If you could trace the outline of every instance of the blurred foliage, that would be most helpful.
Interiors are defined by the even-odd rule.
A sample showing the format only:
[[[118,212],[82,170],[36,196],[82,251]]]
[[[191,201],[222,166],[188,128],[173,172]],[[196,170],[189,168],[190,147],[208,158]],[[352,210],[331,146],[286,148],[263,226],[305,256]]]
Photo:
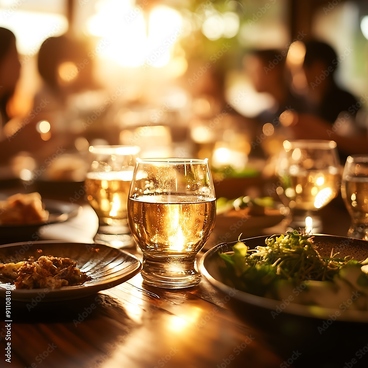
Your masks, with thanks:
[[[181,12],[188,28],[190,31],[183,35],[180,45],[185,52],[188,60],[200,63],[208,61],[213,62],[221,59],[225,67],[236,66],[238,63],[247,45],[242,36],[242,25],[256,26],[252,31],[257,32],[257,25],[267,21],[269,19],[279,18],[285,16],[285,4],[288,2],[284,0],[279,1],[267,0],[243,0],[239,1],[229,0],[203,0],[199,1],[193,0],[166,0],[165,3]],[[202,25],[212,16],[221,16],[227,13],[237,14],[239,22],[239,28],[237,34],[231,37],[221,37],[213,39],[207,38],[203,32]]]
[[[231,62],[236,59],[236,55],[239,51],[240,47],[238,34],[230,38],[224,37],[220,37],[216,39],[209,39],[203,34],[202,26],[209,17],[223,14],[227,12],[232,12],[238,15],[240,24],[243,14],[244,7],[243,2],[239,1],[220,0],[210,1],[188,1],[180,1],[188,5],[180,8],[182,14],[185,21],[189,23],[189,27],[190,31],[181,39],[181,46],[186,54],[187,60],[200,63],[209,62],[214,63],[220,59],[223,67],[228,67]]]

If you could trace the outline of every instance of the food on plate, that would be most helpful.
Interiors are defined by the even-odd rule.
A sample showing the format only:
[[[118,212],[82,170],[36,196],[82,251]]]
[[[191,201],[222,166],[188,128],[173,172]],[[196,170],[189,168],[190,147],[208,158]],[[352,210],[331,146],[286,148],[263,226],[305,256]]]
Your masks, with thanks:
[[[275,202],[272,197],[266,197],[252,198],[248,196],[244,196],[234,199],[227,199],[223,197],[218,198],[216,203],[217,205],[217,214],[225,214],[227,217],[232,215],[237,216],[241,215],[244,216],[248,215],[251,216],[255,216],[259,215],[261,216],[269,214],[280,213],[278,209],[275,209]]]
[[[34,192],[26,194],[18,193],[8,197],[5,201],[0,201],[0,225],[7,225],[30,224],[35,224],[48,221],[49,213],[44,207],[41,196],[38,192]]]
[[[59,156],[52,161],[44,174],[43,179],[51,181],[64,181],[79,182],[84,180],[87,170],[87,164],[85,160],[77,155],[69,154],[65,154]]]
[[[278,224],[286,218],[288,209],[277,202],[271,197],[260,197],[252,198],[248,196],[243,196],[238,198],[230,200],[222,197],[218,198],[216,204],[216,224],[215,231],[221,235],[222,239],[231,240],[237,240],[240,234],[245,234],[248,236],[258,234],[259,229],[269,228]]]
[[[264,245],[260,245],[252,249],[239,240],[233,247],[233,252],[220,254],[226,265],[226,274],[232,281],[237,289],[253,294],[274,299],[307,305],[316,305],[328,308],[347,309],[368,310],[368,259],[362,260],[357,260],[350,257],[341,257],[332,250],[330,255],[324,257],[313,242],[313,236],[301,233],[295,230],[279,235],[274,235],[266,238]]]
[[[261,171],[257,168],[253,167],[246,167],[242,169],[237,169],[231,166],[231,165],[228,165],[217,168],[215,167],[210,168],[214,176],[214,178],[218,179],[235,178],[244,178],[255,177],[259,176]]]
[[[76,262],[69,258],[64,257],[46,256],[42,255],[37,259],[30,257],[29,259],[15,263],[0,263],[0,274],[3,280],[13,282],[16,289],[34,289],[43,288],[58,289],[64,286],[71,286],[80,285],[91,279],[85,272],[80,271],[76,264]]]

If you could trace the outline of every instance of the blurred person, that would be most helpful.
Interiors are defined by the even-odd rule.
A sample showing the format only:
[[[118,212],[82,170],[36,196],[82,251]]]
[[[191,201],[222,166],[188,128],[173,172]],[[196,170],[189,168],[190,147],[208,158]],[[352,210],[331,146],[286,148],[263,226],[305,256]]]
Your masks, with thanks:
[[[280,124],[279,117],[286,109],[301,110],[303,105],[303,101],[301,97],[293,92],[290,86],[290,75],[286,63],[287,49],[268,48],[266,49],[255,49],[247,50],[244,55],[242,61],[243,71],[247,77],[256,93],[269,97],[270,103],[264,106],[262,110],[252,118],[254,122],[255,131],[251,145],[252,147],[252,155],[258,157],[268,159],[271,173],[274,159],[282,148],[282,142],[285,136],[284,127]]]
[[[353,94],[339,86],[335,79],[339,63],[339,59],[335,50],[327,43],[317,40],[305,41],[305,54],[302,68],[306,83],[306,90],[304,96],[305,103],[302,110],[286,111],[281,117],[281,123],[286,129],[290,138],[299,139],[331,139],[337,142],[340,158],[344,161],[349,154],[368,153],[368,138],[367,131],[358,125],[356,116],[362,104]]]
[[[227,85],[226,87],[227,71],[225,65],[227,61],[221,59],[214,62],[208,62],[204,61],[200,62],[194,62],[190,64],[186,72],[182,78],[183,87],[187,92],[192,100],[193,110],[196,115],[209,116],[213,116],[225,109],[230,113],[234,113],[235,111],[228,103],[226,95]]]
[[[65,138],[49,134],[40,130],[39,123],[42,119],[41,115],[31,110],[27,116],[11,116],[8,111],[10,102],[20,78],[21,65],[19,60],[19,56],[16,44],[16,36],[9,30],[4,28],[0,28],[0,111],[1,116],[0,133],[0,165],[7,165],[19,154],[23,152],[29,153],[33,156],[42,160],[53,154],[57,151],[59,152],[70,144],[69,140],[65,140]]]
[[[111,125],[107,126],[105,117],[108,113],[113,100],[96,80],[94,73],[94,54],[86,40],[77,38],[71,34],[67,33],[56,37],[50,37],[43,42],[39,50],[37,58],[37,66],[42,84],[34,99],[34,109],[41,107],[43,116],[51,123],[53,129],[59,133],[67,133],[80,134],[91,140],[97,138],[109,140],[116,139],[116,132],[110,132]]]
[[[305,78],[307,87],[305,97],[307,103],[305,112],[317,116],[333,125],[338,118],[340,113],[346,112],[354,118],[358,110],[357,108],[359,105],[357,98],[350,92],[342,88],[336,81],[336,75],[339,65],[339,59],[337,54],[333,47],[325,42],[317,40],[310,40],[305,42],[305,54],[302,68]]]
[[[286,67],[286,58],[287,50],[279,49],[255,49],[247,51],[243,59],[243,67],[253,87],[257,93],[265,93],[271,97],[272,101],[271,106],[267,107],[257,115],[256,114],[255,119],[259,124],[272,123],[275,127],[279,125],[279,117],[281,113],[287,109],[291,109],[300,110],[303,104],[302,99],[297,94],[293,93],[290,87],[288,70]]]
[[[345,134],[346,129],[340,129],[340,127],[351,123],[349,115],[341,114],[333,125],[328,121],[312,114],[303,113],[299,113],[289,110],[283,113],[280,117],[281,124],[286,127],[288,134],[287,138],[296,139],[318,139],[333,140],[336,142],[341,161],[344,162],[348,155],[357,154],[368,154],[368,136],[367,131]]]
[[[49,37],[41,44],[37,57],[37,68],[41,81],[41,86],[34,99],[34,106],[39,106],[44,105],[43,112],[49,112],[62,111],[66,107],[68,98],[73,94],[92,89],[96,87],[93,75],[93,59],[87,45],[84,41],[79,40],[68,34],[62,34],[64,35]]]
[[[42,80],[42,87],[35,98],[40,98],[43,94],[49,97],[53,97],[56,103],[63,104],[71,93],[75,93],[97,87],[93,74],[93,59],[87,43],[68,34],[62,34],[64,35],[47,38],[42,44],[39,50],[37,58],[37,68]]]
[[[21,70],[21,65],[16,43],[16,38],[13,32],[5,28],[0,27],[0,164],[6,163],[19,152],[29,150],[33,150],[40,145],[41,139],[34,126],[31,129],[24,123],[24,130],[21,134],[19,128],[20,120],[16,117],[11,115],[9,111],[10,107],[10,103],[14,94],[19,81]]]
[[[16,45],[16,38],[12,31],[5,28],[0,27],[0,129],[11,119],[10,107],[10,103],[15,92],[17,84],[20,78],[21,66]]]
[[[227,64],[224,56],[214,62],[206,61],[202,61],[202,63],[191,63],[183,79],[184,88],[190,96],[191,102],[191,111],[193,115],[191,118],[190,127],[192,140],[197,144],[197,153],[199,157],[212,157],[215,145],[222,145],[231,146],[235,149],[238,145],[245,155],[248,155],[250,151],[250,142],[255,130],[254,125],[252,120],[245,117],[234,108],[228,100],[227,95]]]

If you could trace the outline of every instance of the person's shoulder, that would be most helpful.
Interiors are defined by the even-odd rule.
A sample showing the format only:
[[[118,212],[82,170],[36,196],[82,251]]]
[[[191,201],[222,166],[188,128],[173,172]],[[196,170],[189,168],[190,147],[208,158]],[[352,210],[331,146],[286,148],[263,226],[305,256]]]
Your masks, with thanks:
[[[335,84],[332,90],[332,94],[336,96],[334,97],[345,99],[343,100],[348,100],[352,102],[354,101],[358,101],[354,94],[348,90],[343,87],[342,87],[337,84]]]

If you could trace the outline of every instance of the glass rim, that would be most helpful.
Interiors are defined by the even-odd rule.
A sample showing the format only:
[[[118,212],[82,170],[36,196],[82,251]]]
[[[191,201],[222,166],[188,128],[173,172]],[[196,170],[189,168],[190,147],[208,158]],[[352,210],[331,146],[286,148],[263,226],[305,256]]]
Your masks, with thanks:
[[[295,147],[293,146],[297,143],[299,148],[337,148],[337,143],[333,140],[313,139],[307,140],[309,139],[287,139],[283,141],[283,147],[286,149],[290,149]]]
[[[106,145],[100,144],[102,145],[90,145],[89,148],[89,152],[95,154],[107,154],[105,155],[115,154],[120,155],[118,154],[129,155],[135,155],[139,153],[140,152],[140,148],[139,146],[129,145]]]
[[[368,154],[355,154],[353,155],[349,155],[346,160],[346,162],[350,163],[355,162],[359,162],[368,163]]]
[[[208,158],[201,159],[195,158],[182,158],[176,157],[156,158],[143,158],[141,157],[136,159],[136,164],[141,163],[145,164],[145,163],[149,164],[153,163],[176,164],[202,164],[207,165],[208,163]]]

